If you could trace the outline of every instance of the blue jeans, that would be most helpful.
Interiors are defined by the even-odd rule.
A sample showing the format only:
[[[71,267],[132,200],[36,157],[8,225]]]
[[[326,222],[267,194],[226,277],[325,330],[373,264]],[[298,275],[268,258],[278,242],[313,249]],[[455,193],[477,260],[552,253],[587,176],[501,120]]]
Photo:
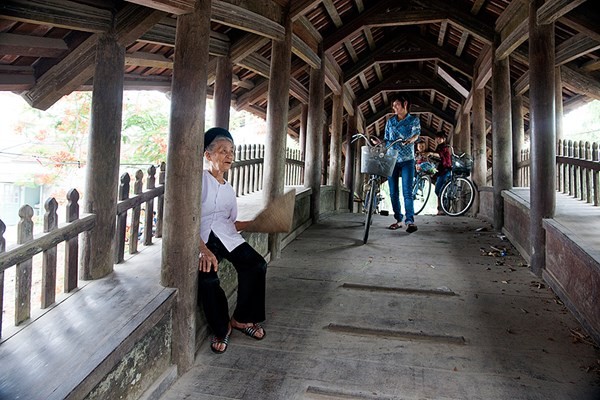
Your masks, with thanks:
[[[450,170],[448,170],[437,177],[435,185],[435,193],[438,197],[438,199],[441,195],[441,192],[445,184],[448,180],[450,177]]]
[[[402,222],[403,218],[399,196],[399,178],[402,177],[402,191],[406,215],[405,218],[405,223],[410,224],[414,223],[414,210],[412,190],[415,172],[415,159],[396,163],[392,175],[388,177],[388,181],[390,192],[390,198],[395,218],[397,222]]]
[[[237,321],[243,323],[257,323],[265,320],[265,287],[267,264],[263,257],[245,242],[236,247],[233,251],[229,252],[218,238],[211,232],[209,239],[206,244],[207,248],[215,255],[219,262],[224,258],[230,261],[236,269],[238,281],[237,302],[233,317]],[[203,307],[208,324],[217,337],[226,337],[230,318],[227,297],[220,285],[220,281],[217,273],[212,268],[210,272],[199,272],[198,301]]]

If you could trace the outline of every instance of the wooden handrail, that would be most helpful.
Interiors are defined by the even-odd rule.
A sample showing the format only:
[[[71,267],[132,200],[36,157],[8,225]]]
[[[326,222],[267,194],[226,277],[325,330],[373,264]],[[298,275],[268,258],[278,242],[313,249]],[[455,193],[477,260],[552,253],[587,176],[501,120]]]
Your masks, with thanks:
[[[0,272],[4,271],[10,267],[27,260],[40,253],[74,237],[85,231],[92,229],[95,225],[96,214],[85,214],[83,217],[72,222],[61,224],[57,229],[50,232],[41,234],[40,236],[30,241],[4,253],[0,253]]]

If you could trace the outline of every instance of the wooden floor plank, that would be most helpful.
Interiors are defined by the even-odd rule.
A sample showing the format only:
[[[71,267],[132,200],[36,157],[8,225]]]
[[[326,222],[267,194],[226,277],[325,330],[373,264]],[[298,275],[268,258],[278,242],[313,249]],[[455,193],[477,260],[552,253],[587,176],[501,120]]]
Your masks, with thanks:
[[[176,382],[162,400],[187,398],[284,399],[324,398],[335,399],[426,399],[595,399],[600,392],[598,372],[587,373],[583,365],[593,369],[600,352],[585,343],[573,343],[572,330],[580,329],[578,323],[540,279],[531,274],[514,248],[485,222],[469,218],[419,217],[419,231],[413,234],[385,229],[389,220],[376,216],[368,245],[362,245],[362,215],[333,215],[310,228],[283,250],[281,258],[270,263],[268,268],[266,339],[258,342],[234,332],[227,353],[215,356],[204,343],[198,354],[195,367]],[[421,293],[359,290],[342,287],[345,282],[391,287],[429,289],[446,288],[455,292],[456,296],[425,295]],[[490,246],[505,246],[509,254],[505,257],[489,255]],[[459,345],[434,338],[465,337],[465,343]],[[345,331],[326,329],[331,324],[356,327]],[[421,340],[401,333],[428,334],[432,340]]]

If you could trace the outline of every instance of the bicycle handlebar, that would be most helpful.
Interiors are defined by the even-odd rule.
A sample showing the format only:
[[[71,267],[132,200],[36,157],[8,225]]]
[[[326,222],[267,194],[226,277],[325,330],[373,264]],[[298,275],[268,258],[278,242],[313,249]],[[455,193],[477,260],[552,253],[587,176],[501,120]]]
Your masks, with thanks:
[[[365,139],[366,142],[369,147],[375,147],[379,146],[383,147],[387,150],[393,146],[394,144],[399,143],[403,146],[407,145],[409,143],[402,139],[398,139],[392,142],[387,146],[384,146],[382,141],[379,144],[375,145],[371,143],[368,137],[363,134],[359,133],[358,133],[354,135],[353,134],[351,143],[353,143],[356,141],[361,138]]]

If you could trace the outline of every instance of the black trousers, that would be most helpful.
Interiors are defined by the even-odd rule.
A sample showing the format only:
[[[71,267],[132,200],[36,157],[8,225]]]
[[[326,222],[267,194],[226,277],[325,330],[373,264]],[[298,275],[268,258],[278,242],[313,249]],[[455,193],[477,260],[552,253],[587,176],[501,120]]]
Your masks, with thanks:
[[[233,316],[236,321],[243,323],[257,323],[265,320],[265,297],[267,264],[263,257],[247,243],[245,242],[229,252],[218,238],[211,232],[206,245],[219,261],[226,259],[232,263],[237,273],[238,282],[237,303]],[[208,272],[199,271],[198,302],[202,304],[207,321],[213,332],[218,337],[223,337],[227,334],[229,321],[229,309],[226,295],[221,286],[217,272],[212,270]]]

